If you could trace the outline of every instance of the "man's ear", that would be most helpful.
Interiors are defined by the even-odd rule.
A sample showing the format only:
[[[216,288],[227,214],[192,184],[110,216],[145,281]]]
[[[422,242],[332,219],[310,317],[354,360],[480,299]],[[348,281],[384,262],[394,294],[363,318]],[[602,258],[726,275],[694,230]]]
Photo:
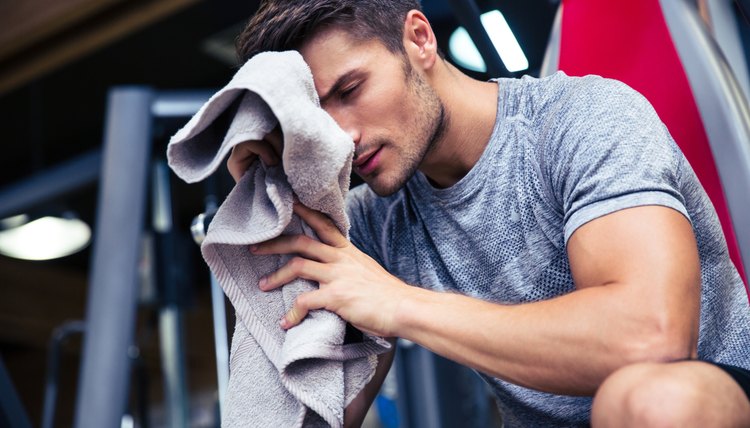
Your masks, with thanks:
[[[421,67],[425,71],[431,70],[437,59],[437,44],[435,35],[427,19],[422,12],[415,10],[410,10],[407,15],[404,24],[404,30],[403,43],[412,65]]]

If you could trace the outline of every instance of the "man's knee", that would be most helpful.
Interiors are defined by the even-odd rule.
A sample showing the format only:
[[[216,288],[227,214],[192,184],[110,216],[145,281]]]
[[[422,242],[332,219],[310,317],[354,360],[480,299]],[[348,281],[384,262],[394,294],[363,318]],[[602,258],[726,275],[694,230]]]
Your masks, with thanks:
[[[700,388],[700,384],[692,376],[680,376],[669,364],[643,363],[620,368],[605,380],[595,395],[592,411],[592,426],[609,426],[676,427],[693,426],[702,419],[701,410],[706,403],[704,393]]]

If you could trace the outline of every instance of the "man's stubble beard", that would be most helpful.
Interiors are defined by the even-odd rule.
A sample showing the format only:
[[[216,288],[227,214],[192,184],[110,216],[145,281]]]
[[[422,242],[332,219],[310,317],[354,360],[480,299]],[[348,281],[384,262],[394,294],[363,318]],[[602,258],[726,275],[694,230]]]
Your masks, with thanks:
[[[408,128],[419,130],[419,134],[414,137],[419,145],[413,145],[406,141],[401,145],[401,156],[402,160],[391,173],[396,175],[383,183],[368,182],[368,184],[375,193],[383,197],[392,195],[403,187],[413,176],[419,168],[426,156],[433,151],[441,143],[449,122],[449,117],[441,100],[433,88],[407,63],[405,70],[407,83],[412,91],[413,99],[417,100],[419,110],[414,112],[411,123],[408,124]],[[381,140],[378,145],[398,147],[392,140]]]

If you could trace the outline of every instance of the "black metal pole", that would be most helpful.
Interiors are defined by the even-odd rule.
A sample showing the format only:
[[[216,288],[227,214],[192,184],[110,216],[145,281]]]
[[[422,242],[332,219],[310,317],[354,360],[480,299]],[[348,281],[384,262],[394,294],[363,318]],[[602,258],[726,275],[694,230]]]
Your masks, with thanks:
[[[31,428],[32,426],[27,413],[19,397],[12,381],[3,362],[2,358],[0,358],[0,426],[7,426],[11,428]]]
[[[61,349],[63,345],[71,335],[84,333],[85,329],[85,323],[80,320],[67,322],[56,328],[53,333],[49,343],[49,349],[46,380],[45,383],[45,392],[41,428],[52,428],[54,424],[55,411],[59,381],[59,369],[61,354]]]
[[[60,196],[84,186],[95,182],[99,176],[101,159],[101,152],[99,148],[87,153],[15,183],[0,189],[0,218],[23,213],[27,210],[49,200]]]

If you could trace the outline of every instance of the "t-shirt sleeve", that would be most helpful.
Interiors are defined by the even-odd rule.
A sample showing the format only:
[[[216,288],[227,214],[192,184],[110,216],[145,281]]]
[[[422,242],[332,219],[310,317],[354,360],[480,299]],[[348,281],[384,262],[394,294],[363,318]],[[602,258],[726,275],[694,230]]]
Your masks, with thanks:
[[[563,213],[565,243],[579,227],[590,221],[616,211],[637,206],[658,205],[675,209],[689,219],[680,187],[680,171],[685,161],[683,156],[654,110],[644,97],[621,82],[592,76],[576,80],[552,109],[542,131],[545,148],[543,162],[555,202]]]

